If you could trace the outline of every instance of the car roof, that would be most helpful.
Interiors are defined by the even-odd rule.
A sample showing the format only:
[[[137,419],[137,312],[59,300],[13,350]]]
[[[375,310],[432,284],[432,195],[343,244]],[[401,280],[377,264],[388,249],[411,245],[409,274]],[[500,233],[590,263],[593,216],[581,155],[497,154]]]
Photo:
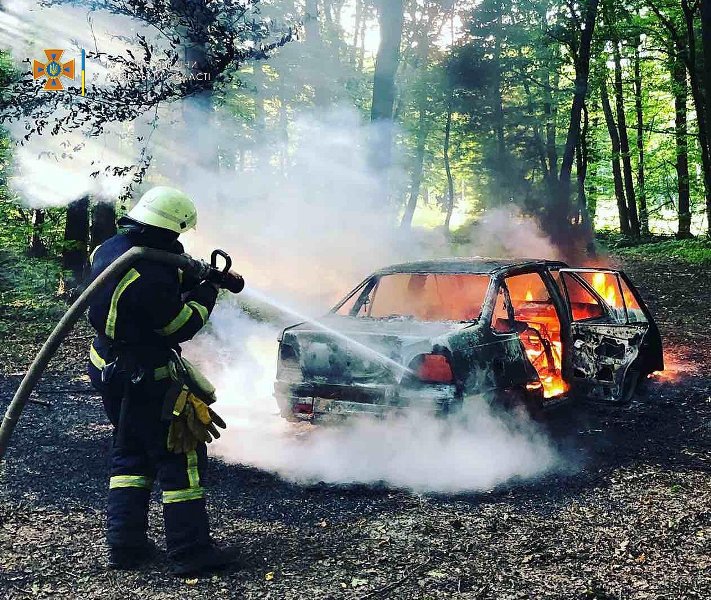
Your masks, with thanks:
[[[410,262],[392,265],[376,271],[375,275],[384,275],[398,273],[456,273],[479,274],[493,274],[497,272],[525,266],[560,267],[567,267],[567,263],[552,260],[523,258],[515,259],[502,259],[476,256],[478,257],[462,257]]]

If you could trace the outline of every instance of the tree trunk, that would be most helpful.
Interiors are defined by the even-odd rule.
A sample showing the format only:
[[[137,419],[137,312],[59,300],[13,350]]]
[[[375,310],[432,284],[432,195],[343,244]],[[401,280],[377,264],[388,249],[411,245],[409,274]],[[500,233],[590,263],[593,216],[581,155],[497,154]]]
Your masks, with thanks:
[[[711,127],[711,0],[701,0],[701,17],[703,50],[704,78],[704,84],[706,95],[706,121],[707,127]],[[707,227],[707,234],[711,237],[711,207],[709,204],[709,195],[707,192],[706,197]],[[710,178],[708,171],[710,166],[706,165],[707,171],[705,181]],[[711,154],[711,140],[707,140],[709,147],[709,154]]]
[[[351,60],[352,64],[356,65],[358,61],[359,38],[361,26],[361,21],[364,20],[363,11],[363,0],[355,0],[355,20],[353,40],[351,52]]]
[[[371,115],[371,121],[388,120],[392,118],[395,93],[395,76],[399,62],[401,41],[403,25],[403,0],[380,0],[378,6],[378,13],[381,38],[377,53],[373,84]]]
[[[499,175],[499,179],[495,189],[504,194],[499,201],[508,202],[510,195],[508,189],[510,181],[508,174],[510,172],[509,163],[506,156],[504,113],[502,91],[501,49],[503,33],[501,0],[496,1],[496,29],[494,35],[494,49],[492,62],[493,78],[491,89],[493,95],[492,99],[493,115],[493,131],[496,141],[496,170]]]
[[[35,258],[47,256],[48,251],[41,237],[43,228],[45,221],[45,212],[41,209],[33,209],[31,213],[31,231],[28,249],[28,255]]]
[[[106,240],[116,234],[116,214],[114,205],[111,203],[99,202],[93,206],[91,217],[90,237],[89,250],[91,252]]]
[[[557,90],[559,80],[559,76],[556,70],[553,75],[552,84],[548,77],[546,81],[546,91],[544,91],[544,113],[546,117],[546,145],[549,169],[552,174],[558,173],[558,160],[556,140],[557,103],[553,102],[552,92]],[[552,90],[548,88],[548,82],[552,86]]]
[[[365,44],[365,34],[369,13],[366,6],[364,6],[360,32],[359,34],[360,38],[358,50],[357,69],[357,73],[362,73],[364,68]]]
[[[587,201],[585,189],[585,182],[587,174],[588,162],[588,146],[589,114],[586,106],[584,104],[583,111],[583,125],[579,142],[576,148],[576,165],[577,187],[577,212],[580,224],[589,222],[587,210]]]
[[[263,64],[260,60],[253,63],[253,71],[256,95],[255,100],[255,125],[258,132],[261,135],[266,128],[266,113],[264,99],[265,95],[265,91],[264,87],[265,83],[265,77],[263,69]]]
[[[305,50],[311,59],[316,64],[320,64],[327,58],[323,50],[323,45],[319,21],[319,14],[317,0],[305,0],[304,25],[305,41],[304,39]],[[325,106],[328,102],[328,92],[325,88],[325,79],[321,74],[317,74],[312,79],[314,94],[314,104],[317,106]]]
[[[587,210],[592,226],[594,223],[597,205],[597,188],[594,182],[595,177],[597,174],[599,166],[599,152],[596,132],[599,125],[599,116],[593,115],[588,133],[588,139],[587,143],[588,153],[588,170],[589,176],[586,176],[587,185],[586,198]],[[591,179],[593,183],[590,183]]]
[[[620,145],[618,129],[614,119],[607,88],[606,78],[602,77],[600,84],[600,92],[601,102],[611,143],[612,151],[612,166],[615,194],[618,208],[618,212],[620,227],[620,232],[624,235],[630,235],[630,225],[628,211],[628,207],[625,196],[624,187],[620,163]]]
[[[556,139],[556,129],[557,103],[552,100],[557,90],[559,79],[559,73],[555,63],[560,49],[552,40],[551,44],[545,52],[545,59],[542,65],[542,97],[545,128],[547,166],[544,170],[550,173],[550,190],[555,190],[554,186],[558,173],[558,161]],[[540,34],[546,40],[549,34],[548,13],[548,3],[540,3],[538,11],[540,26]]]
[[[642,236],[648,237],[650,233],[645,183],[644,130],[644,118],[642,96],[642,83],[640,49],[641,40],[638,38],[634,54],[634,81],[637,136],[636,142],[638,158],[637,173],[637,178],[639,209],[640,232]]]
[[[77,288],[82,281],[85,267],[87,263],[88,253],[89,223],[89,196],[85,196],[71,203],[67,208],[62,254],[62,263],[63,277],[60,283],[59,294],[66,294]]]
[[[423,167],[426,141],[428,132],[428,128],[426,122],[426,106],[422,103],[419,109],[417,143],[415,157],[411,179],[410,192],[408,202],[402,217],[400,226],[403,228],[409,228],[416,209],[417,202],[420,192],[423,171]]]
[[[672,89],[675,105],[675,126],[676,160],[675,165],[677,176],[678,204],[678,227],[677,238],[691,238],[690,226],[691,222],[690,205],[690,195],[688,153],[687,99],[688,95],[687,73],[683,62],[678,53],[683,50],[677,47],[677,54],[672,54],[671,72],[672,78]]]
[[[445,232],[449,233],[450,229],[450,224],[454,206],[454,184],[451,172],[449,152],[452,115],[452,99],[451,96],[448,103],[443,152],[444,163],[448,184],[447,191],[448,195],[447,200],[447,211],[444,226]]]
[[[388,169],[391,163],[392,141],[392,119],[395,94],[395,77],[399,62],[401,41],[403,25],[403,0],[380,0],[378,4],[378,12],[380,31],[380,42],[376,58],[374,77],[371,113],[371,121],[379,124],[375,131],[374,139],[371,145],[371,158],[373,166],[378,170],[383,171]]]
[[[614,86],[617,121],[619,131],[620,147],[626,196],[630,226],[630,232],[633,238],[639,238],[640,231],[631,161],[631,156],[625,111],[620,48],[619,42],[614,42],[613,47],[614,75]]]
[[[251,162],[254,169],[260,169],[262,161],[269,163],[267,152],[269,146],[266,139],[267,135],[266,120],[266,106],[265,102],[266,94],[265,76],[262,61],[255,61],[253,64],[253,78],[255,89],[254,107],[255,111],[254,116],[254,135],[253,144],[251,150]]]
[[[279,109],[279,122],[280,144],[280,159],[281,173],[284,178],[288,177],[289,159],[289,125],[287,105],[284,99],[281,99]]]
[[[687,38],[686,64],[689,75],[690,84],[697,123],[699,144],[701,148],[703,178],[708,228],[709,235],[711,233],[711,142],[709,135],[708,128],[711,124],[706,120],[707,109],[702,87],[698,72],[695,31],[695,16],[696,8],[689,5],[688,0],[682,0],[681,4],[685,19]]]
[[[565,147],[560,170],[558,192],[552,216],[554,223],[551,233],[556,237],[570,235],[570,202],[571,176],[575,150],[579,140],[581,115],[588,89],[589,71],[591,47],[598,7],[598,0],[587,0],[584,21],[584,28],[581,33],[580,47],[575,67],[575,86]]]
[[[554,177],[553,172],[549,171],[546,153],[546,148],[544,144],[534,105],[534,102],[530,87],[526,79],[523,79],[522,84],[526,95],[527,103],[527,115],[530,120],[533,138],[533,144],[536,150],[543,175],[544,182],[549,185],[549,189],[553,189],[550,186],[552,177]],[[519,51],[519,59],[524,59],[523,53]]]

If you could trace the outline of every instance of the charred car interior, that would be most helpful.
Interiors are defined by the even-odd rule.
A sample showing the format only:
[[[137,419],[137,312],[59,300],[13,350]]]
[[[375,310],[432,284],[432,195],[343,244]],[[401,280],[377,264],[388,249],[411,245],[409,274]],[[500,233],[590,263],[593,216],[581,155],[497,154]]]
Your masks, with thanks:
[[[275,396],[284,419],[321,421],[361,413],[378,415],[413,406],[428,407],[443,415],[460,407],[468,396],[485,393],[506,405],[521,404],[534,413],[565,401],[587,399],[615,404],[627,404],[641,380],[651,373],[663,369],[662,346],[658,328],[634,286],[623,272],[609,269],[572,268],[560,261],[470,258],[404,263],[379,270],[361,283],[323,319],[287,327],[280,336]]]

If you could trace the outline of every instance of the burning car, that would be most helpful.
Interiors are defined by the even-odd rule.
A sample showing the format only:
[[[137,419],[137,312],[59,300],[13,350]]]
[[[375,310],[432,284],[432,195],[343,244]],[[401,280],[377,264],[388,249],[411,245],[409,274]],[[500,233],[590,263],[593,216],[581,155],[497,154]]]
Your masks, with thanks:
[[[290,420],[315,420],[364,413],[381,415],[394,409],[416,406],[433,407],[438,413],[447,413],[461,406],[468,396],[485,392],[506,405],[520,404],[534,412],[567,400],[584,398],[617,404],[628,403],[643,377],[663,368],[662,345],[658,328],[635,287],[622,271],[596,268],[572,268],[560,261],[469,258],[404,263],[379,270],[363,281],[321,320],[287,327],[280,336],[275,394],[282,416]]]

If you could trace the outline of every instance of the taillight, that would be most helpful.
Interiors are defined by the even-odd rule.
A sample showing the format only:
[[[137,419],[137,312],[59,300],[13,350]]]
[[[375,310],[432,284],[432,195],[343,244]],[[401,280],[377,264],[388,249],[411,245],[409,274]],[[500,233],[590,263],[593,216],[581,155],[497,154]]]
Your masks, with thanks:
[[[421,356],[416,372],[419,379],[423,381],[435,383],[452,383],[454,378],[448,359],[444,355],[430,354],[426,354]]]
[[[305,399],[301,399],[293,405],[293,410],[294,414],[305,414],[309,415],[313,413],[313,399],[307,399],[303,398]]]

